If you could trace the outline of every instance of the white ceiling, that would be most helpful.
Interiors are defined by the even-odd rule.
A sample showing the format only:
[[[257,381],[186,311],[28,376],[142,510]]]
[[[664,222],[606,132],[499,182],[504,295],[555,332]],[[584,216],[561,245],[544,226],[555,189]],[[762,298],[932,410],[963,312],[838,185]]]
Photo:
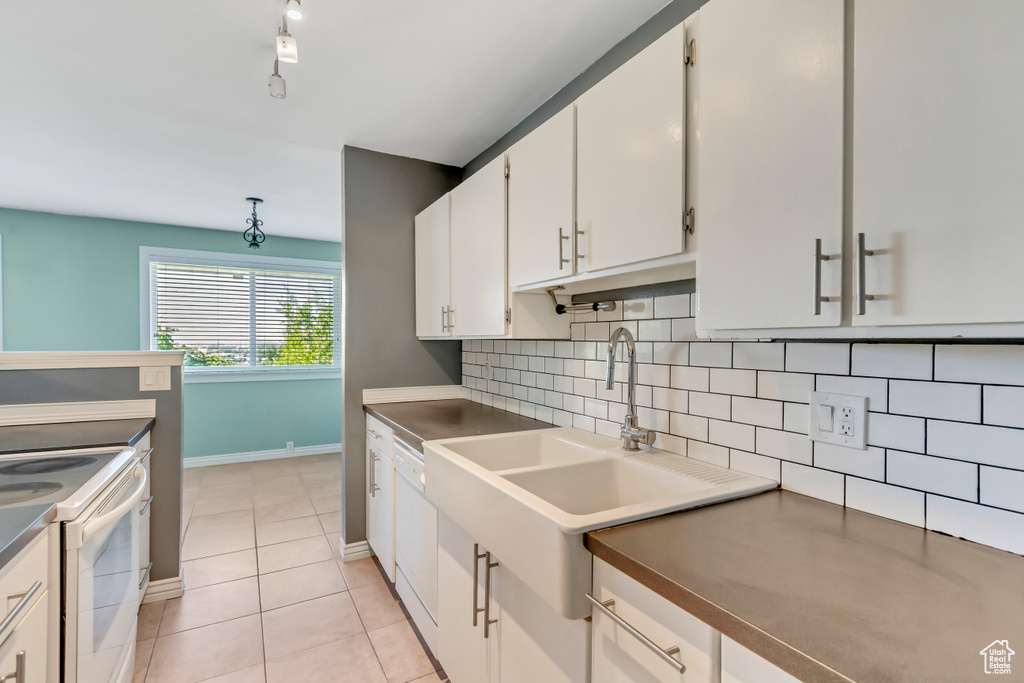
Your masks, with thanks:
[[[340,149],[346,144],[462,167],[667,3],[659,0],[303,0],[304,19],[289,26],[299,45],[300,64],[280,66],[289,91],[285,101],[268,97],[266,84],[274,58],[274,39],[285,0],[176,0],[168,3],[131,0],[0,0],[7,25],[4,38],[7,57],[0,73],[0,206],[221,229],[242,229],[249,208],[243,198],[253,194],[267,200],[260,213],[269,234],[339,241],[340,237]]]

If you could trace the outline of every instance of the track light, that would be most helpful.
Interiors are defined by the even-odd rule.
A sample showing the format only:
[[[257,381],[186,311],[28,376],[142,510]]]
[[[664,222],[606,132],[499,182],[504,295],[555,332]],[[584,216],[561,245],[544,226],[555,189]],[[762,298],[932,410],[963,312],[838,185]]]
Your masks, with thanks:
[[[287,20],[286,16],[282,18],[283,24],[277,37],[277,57],[280,62],[289,63],[298,63],[297,43],[295,39],[288,33]]]
[[[284,79],[278,73],[279,62],[275,59],[273,74],[268,78],[269,95],[277,99],[284,99],[286,96],[286,84]]]
[[[293,20],[302,20],[302,14],[300,0],[287,0],[286,9],[286,15]]]

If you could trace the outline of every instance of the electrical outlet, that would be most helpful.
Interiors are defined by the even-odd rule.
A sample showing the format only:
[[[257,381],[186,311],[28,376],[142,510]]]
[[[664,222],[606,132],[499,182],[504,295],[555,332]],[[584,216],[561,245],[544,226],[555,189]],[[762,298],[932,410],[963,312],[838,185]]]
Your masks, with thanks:
[[[294,452],[295,449],[293,440],[286,443],[286,452],[290,452],[288,453]]]
[[[811,392],[809,416],[810,416],[809,435],[812,441],[825,442],[862,450],[866,450],[866,397],[829,393]]]

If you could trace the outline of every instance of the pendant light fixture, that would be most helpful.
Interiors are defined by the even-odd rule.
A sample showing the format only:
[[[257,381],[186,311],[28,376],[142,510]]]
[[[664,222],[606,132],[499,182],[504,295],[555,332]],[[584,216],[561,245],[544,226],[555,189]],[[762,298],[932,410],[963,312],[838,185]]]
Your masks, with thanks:
[[[271,97],[278,99],[284,99],[286,96],[286,83],[279,73],[279,62],[275,58],[274,66],[274,70],[268,80],[269,93]]]
[[[251,217],[245,221],[249,227],[244,231],[243,236],[250,248],[259,249],[261,244],[265,241],[266,237],[265,233],[260,229],[264,221],[258,219],[257,212],[257,205],[263,202],[262,198],[248,197],[245,202],[252,202],[252,212]]]
[[[280,62],[289,63],[298,63],[297,41],[288,32],[287,15],[282,17],[282,26],[277,37],[277,57]]]
[[[302,13],[300,0],[287,0],[286,9],[286,14],[290,19],[297,20],[302,20]]]

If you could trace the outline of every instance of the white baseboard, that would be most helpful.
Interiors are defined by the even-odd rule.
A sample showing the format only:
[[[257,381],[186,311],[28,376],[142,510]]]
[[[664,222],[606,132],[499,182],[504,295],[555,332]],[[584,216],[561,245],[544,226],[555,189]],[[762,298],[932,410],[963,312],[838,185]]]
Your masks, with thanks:
[[[345,544],[342,551],[342,558],[344,562],[348,562],[356,560],[370,557],[374,554],[368,542],[366,540],[354,543]]]
[[[297,447],[292,452],[285,449],[276,449],[261,451],[235,453],[183,458],[183,468],[190,468],[287,458],[322,454],[337,453],[341,452],[342,446],[339,442],[332,444],[327,444]]]
[[[142,602],[144,604],[176,598],[181,597],[184,591],[184,582],[182,576],[166,579],[150,581],[148,588]]]
[[[404,387],[376,389],[363,389],[363,404],[369,404],[436,400],[466,398],[461,385],[441,385],[439,386]]]

